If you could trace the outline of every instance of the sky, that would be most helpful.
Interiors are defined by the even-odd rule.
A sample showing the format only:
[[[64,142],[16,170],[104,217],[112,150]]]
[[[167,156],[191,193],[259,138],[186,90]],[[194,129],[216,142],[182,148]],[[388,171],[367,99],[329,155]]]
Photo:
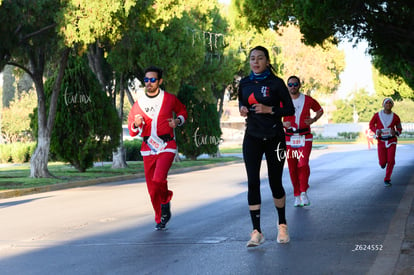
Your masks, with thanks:
[[[375,93],[374,88],[372,77],[371,57],[365,53],[368,44],[365,40],[365,42],[361,42],[354,48],[352,43],[346,42],[341,42],[339,45],[339,49],[345,51],[345,59],[346,65],[344,72],[340,76],[341,84],[337,92],[338,97],[343,99],[348,97],[352,92],[363,88],[371,94]],[[230,0],[218,0],[219,3],[228,4],[232,1]]]
[[[340,44],[338,48],[345,51],[345,68],[344,72],[340,74],[341,84],[339,88],[337,93],[340,98],[345,98],[352,92],[363,88],[369,92],[370,94],[374,93],[374,89],[372,77],[371,57],[367,54],[365,52],[368,46],[367,42],[361,42],[354,48],[350,42],[344,42]]]

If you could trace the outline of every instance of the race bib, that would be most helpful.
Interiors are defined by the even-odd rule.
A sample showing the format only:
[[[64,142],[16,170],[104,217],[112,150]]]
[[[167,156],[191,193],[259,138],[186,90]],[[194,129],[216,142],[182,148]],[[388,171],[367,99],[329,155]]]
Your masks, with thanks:
[[[305,146],[305,135],[292,135],[290,139],[290,143],[291,147],[295,148],[299,148]]]
[[[385,129],[381,129],[381,137],[388,138],[386,137],[390,137],[392,136],[391,133],[391,129],[389,128],[383,128]]]
[[[151,135],[148,139],[147,142],[147,143],[151,150],[158,153],[159,152],[163,150],[166,146],[167,145],[163,140],[156,136]]]

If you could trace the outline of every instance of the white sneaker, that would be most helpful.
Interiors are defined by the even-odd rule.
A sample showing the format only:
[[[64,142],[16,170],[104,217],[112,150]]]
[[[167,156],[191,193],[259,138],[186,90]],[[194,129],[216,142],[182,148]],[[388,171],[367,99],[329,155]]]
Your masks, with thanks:
[[[288,228],[286,224],[280,224],[278,225],[278,229],[277,242],[280,243],[287,243],[291,240],[290,239],[288,231]]]
[[[302,192],[300,196],[301,202],[302,200],[302,205],[305,206],[309,206],[310,204],[310,202],[306,192]]]
[[[247,242],[246,246],[249,247],[254,247],[258,246],[264,242],[265,240],[265,239],[262,233],[255,229],[251,234],[251,239]]]
[[[295,207],[302,207],[303,205],[301,199],[301,197],[299,196],[295,196],[294,208]]]

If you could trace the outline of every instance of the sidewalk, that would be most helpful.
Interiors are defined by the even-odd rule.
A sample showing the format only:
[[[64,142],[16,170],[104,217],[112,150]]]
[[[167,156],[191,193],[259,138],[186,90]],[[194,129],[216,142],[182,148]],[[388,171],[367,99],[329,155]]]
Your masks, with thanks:
[[[395,264],[393,275],[410,275],[414,274],[414,195],[414,177],[408,182],[407,187],[394,216],[391,221],[387,236],[384,241],[384,247],[396,247],[395,244],[396,239],[401,240],[401,245],[399,248],[399,255],[397,260],[391,259],[390,254],[394,255],[398,254],[398,251],[390,249],[394,251],[388,251],[378,255],[375,262],[371,268],[368,274],[373,275],[384,274],[385,266],[391,262]]]
[[[406,207],[406,211],[408,212],[408,216],[406,220],[405,228],[403,234],[404,234],[403,241],[401,247],[400,254],[394,273],[396,275],[410,275],[414,274],[414,201],[413,197],[414,191],[414,180],[413,178],[407,187],[406,193],[407,199],[405,203],[403,198],[401,207]]]
[[[36,187],[18,189],[6,190],[0,190],[0,200],[3,199],[33,194],[60,190],[94,185],[99,184],[111,182],[116,182],[136,179],[145,177],[144,173],[135,173],[137,174],[121,175],[122,176],[106,177],[93,179],[81,181],[76,181]],[[218,163],[214,164],[204,165],[170,170],[169,174],[185,173],[190,171],[208,169],[215,166],[221,166],[241,162],[242,159],[233,161]],[[230,155],[240,155],[238,154],[227,154]],[[102,163],[98,163],[99,166]]]

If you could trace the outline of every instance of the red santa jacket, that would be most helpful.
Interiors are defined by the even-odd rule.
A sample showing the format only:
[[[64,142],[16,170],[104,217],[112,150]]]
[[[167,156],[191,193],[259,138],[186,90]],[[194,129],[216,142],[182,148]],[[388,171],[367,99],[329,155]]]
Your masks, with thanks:
[[[392,136],[388,137],[382,137],[381,135],[377,135],[376,138],[380,141],[385,142],[387,146],[388,145],[393,143],[397,143],[397,136],[401,134],[402,130],[401,123],[400,119],[398,115],[392,112],[392,118],[389,123],[388,125],[384,125],[387,123],[383,117],[383,111],[382,111],[375,113],[371,120],[370,119],[369,127],[372,132],[376,134],[377,134],[377,130],[389,129],[393,129],[396,133],[397,135]]]
[[[305,124],[305,119],[310,118],[310,110],[316,112],[322,110],[322,108],[316,100],[309,96],[303,94],[300,96],[304,96],[304,101],[301,107],[300,105],[298,110],[295,105],[295,116],[287,116],[283,118],[283,122],[291,122],[291,127],[287,129],[285,127],[286,137],[286,141],[290,141],[290,137],[296,133],[300,135],[306,135],[306,139],[310,138],[311,139],[312,137],[310,125]]]
[[[130,135],[133,137],[138,135],[144,138],[144,140],[151,136],[151,132],[159,137],[168,136],[172,139],[167,142],[165,149],[161,152],[169,152],[176,153],[176,143],[174,139],[174,131],[169,125],[168,119],[172,118],[175,112],[176,117],[180,119],[183,124],[187,118],[187,111],[185,105],[179,101],[175,95],[160,90],[159,96],[163,97],[160,109],[155,115],[157,121],[153,121],[154,117],[144,111],[144,107],[139,104],[139,99],[134,103],[128,116],[128,127]],[[143,142],[141,148],[141,154],[144,156],[152,154],[156,154],[150,148],[146,142]],[[144,118],[144,122],[138,129],[133,127],[135,115],[139,114]]]

